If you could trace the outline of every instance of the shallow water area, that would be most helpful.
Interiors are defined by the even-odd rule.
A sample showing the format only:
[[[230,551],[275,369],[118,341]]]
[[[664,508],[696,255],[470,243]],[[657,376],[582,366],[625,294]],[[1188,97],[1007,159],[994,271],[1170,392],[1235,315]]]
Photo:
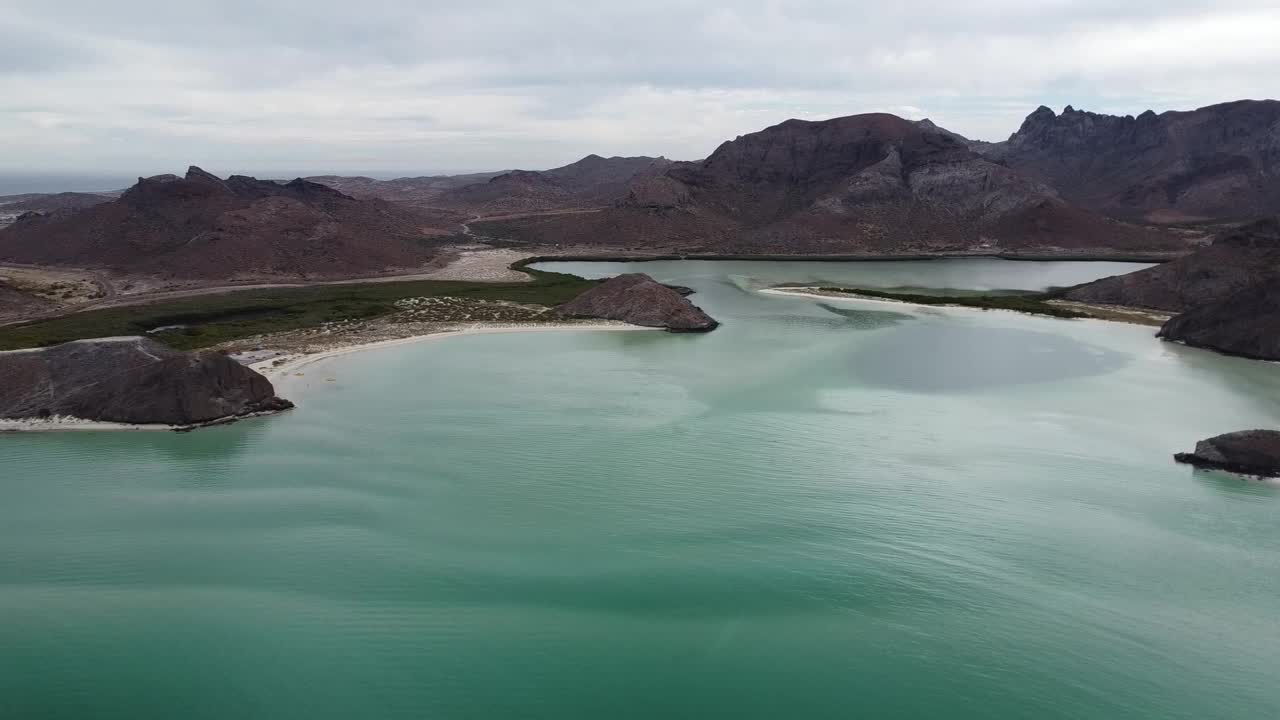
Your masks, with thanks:
[[[0,716],[160,718],[499,717],[1270,718],[1279,716],[1280,486],[1177,466],[1170,456],[1205,437],[1248,427],[1280,427],[1280,367],[1157,342],[1150,327],[965,309],[779,296],[758,291],[779,284],[1039,291],[1131,269],[1129,264],[964,260],[899,263],[686,262],[541,264],[543,268],[597,277],[638,270],[697,291],[690,299],[724,324],[710,335],[586,331],[462,336],[325,358],[294,379],[294,412],[190,433],[0,435]]]

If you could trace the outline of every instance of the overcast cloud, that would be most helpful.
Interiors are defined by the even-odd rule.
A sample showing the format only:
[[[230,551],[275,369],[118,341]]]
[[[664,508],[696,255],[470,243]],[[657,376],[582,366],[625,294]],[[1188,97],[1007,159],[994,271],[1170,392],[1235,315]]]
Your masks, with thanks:
[[[1037,104],[1135,115],[1145,109],[1186,109],[1231,99],[1280,97],[1280,7],[1276,0],[1009,0],[856,2],[835,0],[706,2],[675,0],[618,3],[573,1],[231,0],[194,4],[175,0],[0,0],[0,170],[150,173],[180,170],[192,162],[221,173],[326,172],[405,173],[556,166],[593,152],[605,155],[662,154],[679,160],[703,157],[724,140],[793,117],[816,119],[877,110],[933,121],[973,138],[1004,139]]]

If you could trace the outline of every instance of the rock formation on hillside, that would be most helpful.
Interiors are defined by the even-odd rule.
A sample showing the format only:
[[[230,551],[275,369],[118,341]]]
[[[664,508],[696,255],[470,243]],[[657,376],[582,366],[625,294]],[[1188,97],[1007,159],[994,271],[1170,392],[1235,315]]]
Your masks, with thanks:
[[[1052,187],[973,152],[965,139],[929,124],[916,123],[888,114],[868,114],[817,122],[791,120],[722,144],[708,159],[697,163],[672,163],[662,173],[634,179],[622,204],[598,213],[504,221],[499,234],[540,244],[607,245],[621,248],[713,253],[776,254],[906,253],[1004,249],[1073,252],[1180,251],[1185,242],[1172,234],[1109,220],[1063,201]]]
[[[163,424],[184,427],[226,421],[245,416],[278,411],[292,407],[289,401],[276,397],[272,384],[258,373],[217,352],[181,352],[144,337],[74,341],[43,349],[0,352],[0,419],[30,419],[65,416],[88,420],[135,424]]]
[[[238,175],[223,180],[193,166],[182,179],[170,175],[141,179],[118,199],[66,214],[22,218],[0,232],[0,261],[53,265],[112,268],[125,272],[192,278],[311,277],[350,277],[418,267],[434,256],[439,232],[432,234],[427,217],[405,207],[377,199],[358,200],[326,186],[299,179],[282,184]]]
[[[1065,299],[1083,302],[1131,306],[1177,312],[1224,300],[1249,287],[1280,280],[1280,219],[1268,218],[1222,234],[1211,245],[1179,259],[1124,275],[1108,277],[1072,288],[1065,293]]]
[[[1245,430],[1221,435],[1198,442],[1193,453],[1179,453],[1174,456],[1177,461],[1205,468],[1224,470],[1241,474],[1271,477],[1280,477],[1280,432],[1272,430]]]
[[[1060,115],[1043,106],[1031,114],[1007,142],[985,145],[976,149],[1056,188],[1068,201],[1115,217],[1163,222],[1256,217],[1275,212],[1280,205],[1280,102],[1243,100],[1205,107],[1187,112],[1146,113],[1120,117],[1075,110],[1069,106]]]
[[[614,277],[586,291],[571,301],[555,308],[558,313],[567,317],[617,320],[640,326],[665,328],[674,332],[706,332],[716,328],[718,323],[676,290],[659,283],[646,274],[632,273]]]

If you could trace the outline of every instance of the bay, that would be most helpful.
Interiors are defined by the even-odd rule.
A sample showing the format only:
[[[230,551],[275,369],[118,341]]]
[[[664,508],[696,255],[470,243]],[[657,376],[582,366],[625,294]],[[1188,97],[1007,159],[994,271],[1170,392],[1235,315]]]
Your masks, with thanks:
[[[785,297],[757,292],[780,282],[977,291],[1041,289],[1132,269],[1127,264],[1014,262],[976,259],[905,263],[675,262],[543,264],[592,277],[639,270],[698,291],[691,298],[724,324],[707,336],[618,331],[463,336],[330,358],[292,379],[296,412],[192,433],[82,433],[0,436],[0,716],[18,718],[638,717],[1267,718],[1279,716],[1280,487],[1174,465],[1170,455],[1211,434],[1280,424],[1280,367],[1157,342],[1150,327],[969,310]]]

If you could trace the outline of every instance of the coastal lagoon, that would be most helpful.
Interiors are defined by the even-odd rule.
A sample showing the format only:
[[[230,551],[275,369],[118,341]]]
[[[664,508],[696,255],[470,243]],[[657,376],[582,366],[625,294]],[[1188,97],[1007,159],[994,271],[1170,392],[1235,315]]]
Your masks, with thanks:
[[[758,292],[780,283],[967,291],[1038,290],[1132,270],[1134,265],[965,259],[906,263],[723,262],[545,263],[539,267],[595,277],[639,270],[698,291],[690,298],[724,324],[710,335],[589,331],[465,336],[332,357],[303,368],[281,388],[300,408],[284,415],[190,433],[74,433],[0,436],[0,718],[925,718],[1280,718],[1280,486],[1190,470],[1170,458],[1206,436],[1251,427],[1280,427],[1280,367],[1157,342],[1148,326],[851,300],[817,300]]]

